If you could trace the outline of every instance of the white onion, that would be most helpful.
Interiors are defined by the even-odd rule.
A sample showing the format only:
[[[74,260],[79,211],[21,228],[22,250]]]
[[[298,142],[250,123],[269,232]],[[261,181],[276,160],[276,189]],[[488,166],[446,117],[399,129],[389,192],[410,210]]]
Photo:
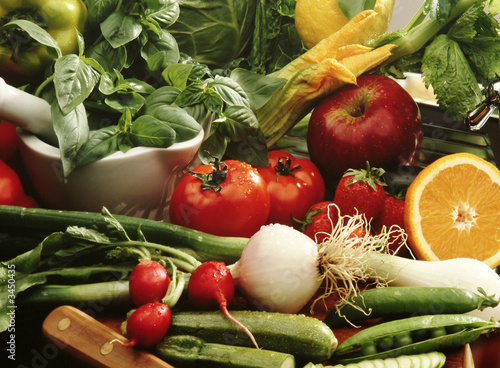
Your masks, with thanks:
[[[321,283],[319,268],[319,259],[317,245],[312,239],[291,227],[278,224],[271,224],[263,227],[250,238],[242,253],[240,260],[230,267],[236,286],[240,288],[248,300],[254,304],[258,309],[275,312],[290,313],[296,313],[301,310],[317,291]]]
[[[377,276],[382,277],[389,281],[388,285],[397,286],[420,286],[443,287],[456,287],[465,289],[477,293],[479,287],[483,289],[487,295],[493,295],[497,298],[500,298],[500,276],[490,267],[485,263],[475,259],[467,258],[460,258],[438,261],[425,261],[415,260],[380,254],[370,254],[367,258],[371,269]],[[483,311],[475,310],[468,313],[480,317],[487,321],[491,319],[500,320],[500,306],[493,308],[489,307],[484,309]]]

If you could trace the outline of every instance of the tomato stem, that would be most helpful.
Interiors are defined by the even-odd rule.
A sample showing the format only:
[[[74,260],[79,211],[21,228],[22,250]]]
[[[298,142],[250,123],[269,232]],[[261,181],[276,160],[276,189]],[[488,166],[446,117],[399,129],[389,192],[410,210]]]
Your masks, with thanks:
[[[291,165],[292,160],[288,157],[282,156],[284,157],[279,157],[277,163],[274,167],[274,168],[276,172],[276,181],[278,181],[280,175],[289,176],[293,176],[291,177],[295,178],[295,173],[294,175],[293,171],[299,170],[303,167],[300,165],[296,166],[292,168]]]

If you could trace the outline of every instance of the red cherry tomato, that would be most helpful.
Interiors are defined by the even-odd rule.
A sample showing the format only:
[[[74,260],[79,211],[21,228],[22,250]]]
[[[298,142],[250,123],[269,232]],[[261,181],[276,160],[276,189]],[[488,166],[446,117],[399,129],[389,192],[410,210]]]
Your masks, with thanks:
[[[25,194],[23,189],[22,184],[16,172],[4,162],[0,160],[0,205],[17,205],[22,199]]]
[[[212,164],[202,165],[185,175],[173,192],[170,205],[170,221],[175,224],[220,236],[250,237],[265,224],[269,214],[270,206],[270,200],[265,181],[255,168],[244,162],[233,160],[221,161],[217,160]]]
[[[293,219],[304,220],[307,212],[311,206],[324,200],[325,192],[325,184],[317,166],[307,159],[297,159],[291,154],[287,152],[279,150],[269,151],[269,165],[266,167],[257,167],[258,171],[266,181],[271,200],[271,208],[267,223],[279,223],[291,226],[297,225]]]
[[[9,122],[4,122],[0,121],[0,160],[5,162],[9,162],[17,152],[19,143],[19,138],[16,127],[15,125]]]

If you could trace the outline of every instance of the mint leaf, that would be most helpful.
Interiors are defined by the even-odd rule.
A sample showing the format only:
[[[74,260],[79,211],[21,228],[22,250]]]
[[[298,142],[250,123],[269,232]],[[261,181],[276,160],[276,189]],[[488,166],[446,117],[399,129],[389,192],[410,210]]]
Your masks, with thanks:
[[[477,81],[473,71],[461,49],[458,43],[452,40],[446,35],[443,34],[438,36],[426,49],[422,61],[422,73],[426,86],[432,85],[435,92],[438,97],[438,102],[441,108],[445,110],[451,117],[460,118],[464,116],[476,106],[481,101],[481,92]]]

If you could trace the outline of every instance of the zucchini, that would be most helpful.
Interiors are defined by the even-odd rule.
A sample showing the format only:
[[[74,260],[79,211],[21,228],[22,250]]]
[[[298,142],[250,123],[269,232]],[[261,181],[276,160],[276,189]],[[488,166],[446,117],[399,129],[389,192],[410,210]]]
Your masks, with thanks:
[[[309,363],[303,368],[439,368],[443,367],[446,361],[446,357],[444,353],[436,351],[432,352],[412,355],[404,355],[394,358],[364,360],[356,363],[346,364],[347,365],[340,364],[325,366],[318,364]]]
[[[294,355],[296,359],[305,362],[319,363],[328,360],[332,355],[337,346],[338,342],[332,330],[320,320],[303,315],[254,311],[231,311],[232,316],[243,324],[251,331],[260,347],[264,349],[286,353]],[[189,335],[198,337],[207,342],[241,346],[252,347],[253,343],[243,330],[232,322],[221,311],[193,311],[188,312],[180,311],[172,314],[172,319],[168,335]]]
[[[295,360],[293,355],[261,349],[212,343],[208,343],[197,337],[184,335],[166,337],[156,347],[156,355],[170,363],[180,367],[191,366],[215,367],[222,368],[228,367],[233,368],[295,368]]]

